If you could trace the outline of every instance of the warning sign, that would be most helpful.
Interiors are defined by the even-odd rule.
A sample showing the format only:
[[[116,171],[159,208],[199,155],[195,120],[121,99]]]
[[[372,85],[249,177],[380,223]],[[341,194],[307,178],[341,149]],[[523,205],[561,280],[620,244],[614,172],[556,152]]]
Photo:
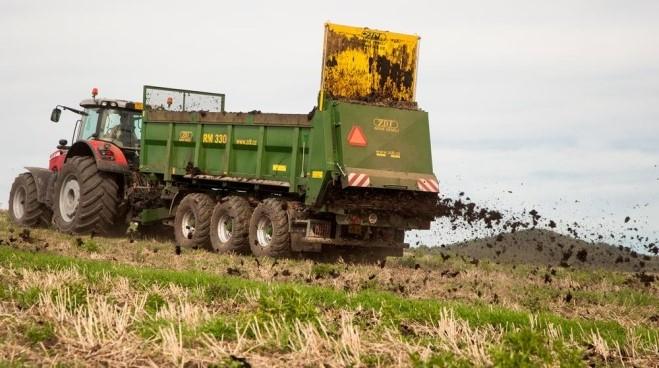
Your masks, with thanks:
[[[359,147],[363,147],[367,146],[367,140],[365,135],[361,127],[359,126],[354,125],[351,129],[348,134],[347,140],[350,145]]]

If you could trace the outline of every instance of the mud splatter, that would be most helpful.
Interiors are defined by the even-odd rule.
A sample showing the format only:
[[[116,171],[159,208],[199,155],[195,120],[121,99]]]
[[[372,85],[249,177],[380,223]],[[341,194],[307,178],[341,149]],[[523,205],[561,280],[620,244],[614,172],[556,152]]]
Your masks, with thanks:
[[[536,209],[514,213],[510,211],[502,211],[489,208],[471,201],[465,192],[460,192],[457,198],[439,197],[434,208],[434,218],[443,221],[448,221],[451,231],[461,231],[474,239],[493,238],[487,244],[487,248],[494,249],[502,243],[508,243],[517,244],[515,237],[508,239],[505,234],[513,234],[520,231],[538,228],[547,229],[568,235],[571,239],[581,240],[591,244],[632,244],[636,249],[648,254],[659,254],[658,241],[638,234],[639,228],[635,226],[624,229],[617,233],[609,232],[607,243],[603,234],[583,227],[576,221],[562,225],[564,228],[559,227],[559,221],[545,217]],[[552,235],[549,239],[545,239],[528,244],[539,252],[543,251],[545,245],[556,242],[556,235]],[[576,253],[578,260],[585,264],[589,261],[589,253],[585,248]],[[561,252],[563,256],[562,262],[566,263],[573,254],[572,247],[567,257],[567,252]],[[611,259],[610,264],[620,263],[619,259],[612,255],[611,251],[607,250]],[[633,222],[630,216],[626,216],[623,222],[628,223]],[[633,258],[638,256],[635,250],[629,254]],[[505,251],[497,250],[497,256]]]

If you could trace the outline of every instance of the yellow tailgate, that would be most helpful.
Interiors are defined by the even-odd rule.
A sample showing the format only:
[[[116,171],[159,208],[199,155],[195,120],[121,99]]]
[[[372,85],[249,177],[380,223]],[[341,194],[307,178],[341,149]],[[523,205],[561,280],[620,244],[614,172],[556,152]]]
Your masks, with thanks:
[[[321,91],[325,96],[336,99],[386,103],[395,101],[414,102],[415,96],[416,72],[419,38],[418,36],[327,23],[325,29]]]

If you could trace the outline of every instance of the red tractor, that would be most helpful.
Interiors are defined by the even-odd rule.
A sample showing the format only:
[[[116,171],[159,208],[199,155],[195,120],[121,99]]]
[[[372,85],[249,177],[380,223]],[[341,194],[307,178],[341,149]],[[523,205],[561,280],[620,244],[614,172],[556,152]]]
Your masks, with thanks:
[[[9,202],[9,213],[12,220],[22,226],[48,225],[52,223],[62,232],[109,234],[126,231],[128,207],[125,198],[125,187],[131,175],[131,170],[139,165],[140,132],[142,117],[142,103],[113,99],[97,98],[98,91],[94,87],[91,98],[80,102],[81,110],[59,105],[51,112],[51,121],[58,122],[63,109],[81,116],[75,123],[71,146],[64,138],[60,140],[56,151],[51,154],[48,168],[27,167],[28,172],[20,174],[12,185]]]

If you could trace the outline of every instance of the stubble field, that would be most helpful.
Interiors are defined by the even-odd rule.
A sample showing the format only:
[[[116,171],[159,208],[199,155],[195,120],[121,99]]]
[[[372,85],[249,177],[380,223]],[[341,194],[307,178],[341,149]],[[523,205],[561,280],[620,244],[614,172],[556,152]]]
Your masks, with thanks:
[[[452,367],[487,366],[507,367],[538,366],[657,366],[659,359],[659,280],[652,268],[624,272],[575,260],[558,264],[508,259],[475,259],[460,248],[410,250],[403,258],[389,258],[385,264],[361,265],[294,259],[257,259],[251,256],[213,254],[207,251],[183,249],[179,252],[168,238],[136,235],[131,239],[64,235],[49,229],[24,229],[13,226],[5,214],[0,215],[0,366],[160,366],[183,367],[210,366],[224,367],[383,366]],[[535,253],[539,249],[527,236],[518,239]],[[645,261],[650,266],[657,260],[653,258]],[[477,245],[488,250],[487,242]],[[554,248],[548,243],[543,252]]]

